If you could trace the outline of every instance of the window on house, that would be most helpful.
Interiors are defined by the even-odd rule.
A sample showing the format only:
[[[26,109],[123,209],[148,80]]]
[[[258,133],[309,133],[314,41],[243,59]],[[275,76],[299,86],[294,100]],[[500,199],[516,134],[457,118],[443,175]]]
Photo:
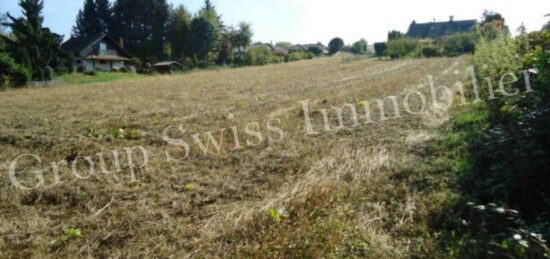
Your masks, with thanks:
[[[101,51],[103,51],[107,50],[107,44],[105,43],[100,43],[100,45],[99,46]]]

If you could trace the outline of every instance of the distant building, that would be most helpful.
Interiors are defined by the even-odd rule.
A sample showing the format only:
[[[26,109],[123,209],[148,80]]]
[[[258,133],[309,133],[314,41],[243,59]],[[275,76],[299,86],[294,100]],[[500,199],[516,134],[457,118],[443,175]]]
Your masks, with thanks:
[[[73,37],[66,42],[62,44],[63,50],[74,55],[76,63],[75,66],[75,70],[80,72],[101,71],[110,71],[117,70],[129,65],[132,57],[124,48],[123,40],[116,41],[112,38],[105,34],[100,35],[83,37]]]
[[[445,22],[440,22],[418,23],[415,21],[412,22],[407,33],[407,36],[418,39],[432,38],[433,39],[460,33],[466,32],[470,32],[474,30],[477,24],[477,20],[472,20],[454,21],[453,17],[451,16],[449,21]]]

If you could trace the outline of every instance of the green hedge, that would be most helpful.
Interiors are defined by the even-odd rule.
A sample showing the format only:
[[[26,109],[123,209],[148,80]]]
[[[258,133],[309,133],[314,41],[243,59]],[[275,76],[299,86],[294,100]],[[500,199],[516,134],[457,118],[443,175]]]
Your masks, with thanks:
[[[309,52],[303,51],[296,51],[289,54],[289,61],[298,61],[308,59],[313,59],[315,56],[316,55],[312,53],[308,51]]]
[[[466,107],[453,117],[453,136],[464,136],[457,141],[466,152],[461,154],[459,158],[465,164],[457,173],[459,186],[464,198],[446,215],[452,215],[447,221],[446,232],[440,237],[445,249],[458,258],[546,258],[549,252],[546,241],[550,238],[550,187],[550,68],[550,49],[544,46],[544,42],[550,41],[550,33],[536,39],[529,37],[531,45],[525,48],[523,37],[512,39],[505,35],[482,40],[477,44],[474,61],[483,99],[487,101],[475,106]],[[523,77],[512,85],[508,92],[519,91],[516,96],[505,96],[496,91],[497,99],[489,100],[488,87],[484,81],[488,76],[494,79],[493,84],[498,88],[498,80],[504,75],[511,72],[517,75],[522,71],[529,69],[536,72],[531,74],[529,83],[534,92],[526,92],[527,86]]]
[[[26,86],[31,79],[31,73],[25,68],[20,65],[15,63],[16,62],[5,53],[0,53],[0,87],[13,87],[17,88]]]

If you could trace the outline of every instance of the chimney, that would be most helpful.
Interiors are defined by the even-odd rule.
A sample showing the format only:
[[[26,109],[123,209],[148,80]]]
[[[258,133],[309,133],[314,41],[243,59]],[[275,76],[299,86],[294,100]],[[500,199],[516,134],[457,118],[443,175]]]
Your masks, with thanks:
[[[121,37],[119,37],[119,44],[121,48],[124,48],[124,39]]]
[[[454,20],[454,16],[450,16],[450,22],[453,22]]]

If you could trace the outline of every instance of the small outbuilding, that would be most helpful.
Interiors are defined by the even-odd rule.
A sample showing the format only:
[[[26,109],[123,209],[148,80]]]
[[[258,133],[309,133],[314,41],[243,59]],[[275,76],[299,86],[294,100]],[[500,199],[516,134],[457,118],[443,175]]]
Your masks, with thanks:
[[[164,74],[169,74],[183,70],[183,65],[180,63],[176,61],[163,61],[165,62],[160,62],[153,65],[154,68],[157,73]]]

